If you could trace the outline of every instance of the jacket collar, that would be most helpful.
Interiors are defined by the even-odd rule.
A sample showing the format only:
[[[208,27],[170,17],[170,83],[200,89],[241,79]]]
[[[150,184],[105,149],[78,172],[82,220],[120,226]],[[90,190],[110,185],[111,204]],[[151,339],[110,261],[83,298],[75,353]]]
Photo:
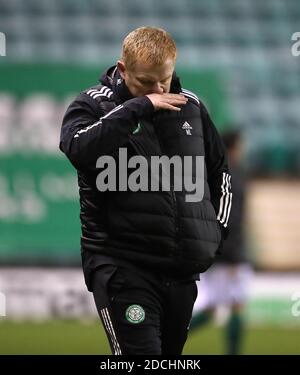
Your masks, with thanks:
[[[114,101],[118,104],[131,99],[134,98],[130,92],[124,81],[121,77],[119,72],[116,66],[112,66],[100,77],[100,82],[108,87],[113,91],[114,95]],[[170,93],[181,93],[181,86],[180,81],[178,77],[174,71],[172,79]]]

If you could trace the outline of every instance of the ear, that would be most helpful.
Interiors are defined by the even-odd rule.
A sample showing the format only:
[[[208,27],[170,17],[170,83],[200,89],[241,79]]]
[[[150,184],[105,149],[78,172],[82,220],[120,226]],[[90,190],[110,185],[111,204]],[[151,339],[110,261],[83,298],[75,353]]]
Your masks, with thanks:
[[[123,78],[121,79],[125,79],[125,72],[126,70],[124,62],[120,60],[118,60],[117,65],[117,67],[121,77]]]

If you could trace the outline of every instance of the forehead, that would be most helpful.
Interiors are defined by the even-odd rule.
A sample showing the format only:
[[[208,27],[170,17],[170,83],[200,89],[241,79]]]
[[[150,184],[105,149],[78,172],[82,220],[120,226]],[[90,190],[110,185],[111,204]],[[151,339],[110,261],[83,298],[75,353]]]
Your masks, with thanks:
[[[175,63],[173,59],[168,59],[162,64],[158,65],[150,64],[146,62],[137,62],[133,68],[131,69],[131,73],[135,75],[137,77],[146,78],[155,80],[159,80],[163,78],[167,78],[167,77],[172,75],[174,68]]]

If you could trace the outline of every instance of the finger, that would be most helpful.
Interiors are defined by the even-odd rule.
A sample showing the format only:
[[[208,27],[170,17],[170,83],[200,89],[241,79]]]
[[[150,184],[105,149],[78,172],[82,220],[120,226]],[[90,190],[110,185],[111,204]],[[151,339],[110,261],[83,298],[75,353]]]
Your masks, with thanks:
[[[184,105],[188,102],[186,101],[174,99],[171,100],[169,99],[165,101],[167,103],[173,105]]]
[[[168,95],[164,96],[164,99],[171,100],[177,100],[187,102],[188,100],[185,96],[181,95],[173,94],[175,95],[171,94],[170,95],[166,96]]]
[[[160,109],[166,109],[174,111],[181,111],[181,108],[179,107],[173,106],[172,104],[166,103],[162,103],[162,106],[161,104]]]
[[[175,99],[171,99],[173,100],[168,100],[168,103],[173,104],[173,103],[175,104],[179,103],[186,104],[187,102],[187,100]]]
[[[178,94],[170,93],[165,93],[163,94],[162,95],[162,96],[177,97],[187,98],[182,94]]]
[[[185,96],[175,95],[177,96],[162,96],[162,99],[165,100],[177,100],[185,102],[188,100]]]

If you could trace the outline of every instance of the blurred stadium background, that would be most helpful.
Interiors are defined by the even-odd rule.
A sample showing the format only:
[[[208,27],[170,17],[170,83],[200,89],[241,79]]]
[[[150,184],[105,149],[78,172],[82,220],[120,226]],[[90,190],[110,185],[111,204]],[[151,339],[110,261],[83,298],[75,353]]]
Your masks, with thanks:
[[[79,210],[76,174],[58,150],[59,131],[64,110],[74,95],[95,83],[103,70],[118,59],[122,40],[129,31],[143,25],[162,26],[172,34],[179,48],[177,70],[185,87],[197,93],[207,106],[219,130],[223,131],[232,123],[240,128],[246,144],[244,166],[250,178],[248,197],[248,242],[255,275],[251,287],[247,310],[248,330],[243,352],[247,354],[300,354],[300,123],[300,57],[292,54],[292,35],[300,29],[300,0],[125,0],[0,0],[0,31],[6,36],[6,55],[0,58],[0,354],[103,354],[108,353],[108,347],[96,315],[91,296],[86,290],[80,268],[79,233]],[[220,334],[221,317],[216,328],[211,326],[192,334],[185,347],[185,354],[222,353]]]

